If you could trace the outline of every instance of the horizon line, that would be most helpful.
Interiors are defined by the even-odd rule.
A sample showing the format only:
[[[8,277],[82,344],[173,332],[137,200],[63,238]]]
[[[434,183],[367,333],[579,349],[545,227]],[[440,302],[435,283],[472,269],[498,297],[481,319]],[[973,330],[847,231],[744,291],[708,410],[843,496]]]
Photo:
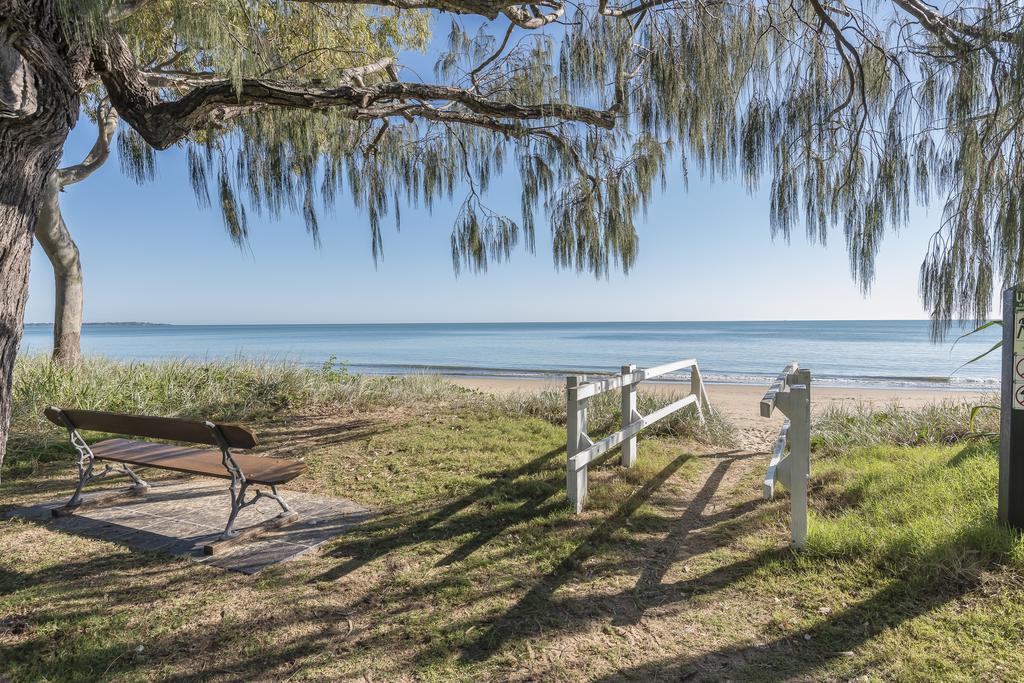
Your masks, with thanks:
[[[383,325],[498,325],[521,324],[636,324],[659,323],[730,323],[829,322],[931,322],[931,318],[787,318],[785,319],[701,319],[669,320],[512,320],[500,321],[379,321],[341,322],[244,322],[217,323],[203,322],[168,323],[145,321],[92,321],[83,323],[83,326],[111,326],[122,325],[182,327],[280,326],[327,326],[338,325],[360,326]],[[24,327],[53,326],[53,322],[25,322]],[[974,319],[948,319],[949,323],[976,323]]]

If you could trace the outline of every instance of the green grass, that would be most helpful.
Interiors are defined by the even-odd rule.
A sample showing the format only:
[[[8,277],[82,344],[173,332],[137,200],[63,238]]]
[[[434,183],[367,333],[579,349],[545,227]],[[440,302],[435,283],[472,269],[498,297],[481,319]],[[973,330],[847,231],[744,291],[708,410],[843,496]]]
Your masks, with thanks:
[[[981,401],[944,399],[913,410],[903,408],[897,401],[880,408],[859,404],[855,405],[835,404],[828,406],[815,417],[812,429],[812,449],[819,455],[833,455],[855,448],[874,445],[913,446],[936,444],[950,445],[988,438],[998,434],[998,410],[991,410],[987,406],[1000,404],[997,396]]]
[[[815,532],[808,545],[809,555],[886,564],[891,570],[925,575],[932,571],[953,575],[999,561],[1017,571],[1024,570],[1023,548],[1012,531],[995,523],[998,481],[997,452],[991,444],[975,444],[957,448],[929,447],[909,448],[868,447],[817,464],[815,473],[819,486],[812,494],[819,510],[812,522]],[[830,513],[833,504],[841,514]]]
[[[62,432],[44,418],[43,409],[49,405],[198,419],[263,423],[284,420],[297,413],[330,413],[402,408],[421,410],[425,407],[450,414],[475,415],[489,417],[535,417],[553,425],[565,425],[565,401],[563,392],[547,391],[492,395],[466,389],[435,375],[382,376],[352,375],[332,358],[317,370],[294,364],[244,361],[218,362],[169,361],[129,363],[89,357],[73,368],[53,364],[47,356],[38,355],[19,358],[15,371],[11,433],[3,476],[22,476],[35,470],[39,463],[62,459],[72,452]],[[663,420],[645,432],[646,436],[665,435],[690,438],[706,443],[728,444],[732,437],[732,427],[715,412],[701,425],[692,410],[683,410]],[[594,435],[617,430],[618,396],[608,392],[592,402],[591,415]],[[681,397],[676,395],[639,393],[638,408],[648,413]]]
[[[26,522],[4,522],[0,542],[0,672],[14,680],[95,678],[100,671],[130,679],[190,675],[197,657],[210,665],[196,676],[204,679],[237,670],[279,679],[296,663],[310,668],[297,679],[348,677],[359,671],[383,672],[382,664],[423,669],[427,679],[446,680],[490,667],[460,663],[460,650],[487,651],[478,641],[483,622],[511,607],[516,595],[548,572],[566,572],[560,565],[579,551],[578,539],[598,531],[603,557],[628,561],[630,546],[610,544],[619,532],[603,523],[625,503],[642,517],[652,514],[651,502],[634,496],[666,469],[685,480],[699,464],[676,443],[650,439],[641,442],[638,468],[626,472],[607,463],[594,468],[591,506],[584,518],[571,515],[564,499],[564,435],[562,429],[538,418],[437,414],[433,411],[381,422],[357,442],[310,448],[305,486],[319,493],[351,497],[378,510],[378,518],[341,538],[320,559],[278,566],[253,579],[207,569],[185,562],[56,533]],[[356,648],[344,636],[347,620],[355,620],[367,644]],[[53,480],[38,473],[30,483],[43,486]],[[17,481],[17,490],[31,492],[29,482]],[[252,620],[269,617],[270,621],[258,629]],[[394,668],[384,678],[401,677]],[[339,660],[338,648],[351,653]],[[267,442],[276,443],[272,427]]]
[[[192,366],[144,367],[139,372],[97,362],[87,379],[64,378],[45,367],[19,368],[21,399],[43,404],[81,398],[92,407],[147,406],[161,413],[210,410],[220,417],[255,421],[268,455],[302,453],[310,467],[294,488],[353,499],[376,510],[376,518],[329,543],[320,556],[275,566],[253,578],[16,521],[0,521],[0,675],[13,681],[116,680],[679,680],[1015,680],[1024,666],[1024,543],[996,522],[997,447],[985,438],[949,443],[949,433],[965,434],[958,417],[921,432],[929,414],[860,413],[845,436],[835,414],[818,428],[813,470],[808,549],[796,554],[787,548],[787,501],[762,502],[758,498],[766,458],[739,455],[687,421],[641,441],[637,468],[624,471],[609,457],[592,468],[589,504],[583,515],[570,515],[564,496],[564,429],[556,395],[485,398],[433,378],[382,380],[348,377],[336,370],[210,368],[202,383],[186,381]],[[28,503],[68,492],[70,462],[57,445],[60,463],[26,450],[4,485],[4,503]],[[18,438],[47,429],[27,407],[18,406]],[[267,396],[297,396],[281,413],[263,413]],[[594,406],[595,423],[611,429],[614,406]],[[270,389],[246,389],[238,399],[229,386],[245,378]],[[900,434],[897,425],[915,426],[912,434]]]

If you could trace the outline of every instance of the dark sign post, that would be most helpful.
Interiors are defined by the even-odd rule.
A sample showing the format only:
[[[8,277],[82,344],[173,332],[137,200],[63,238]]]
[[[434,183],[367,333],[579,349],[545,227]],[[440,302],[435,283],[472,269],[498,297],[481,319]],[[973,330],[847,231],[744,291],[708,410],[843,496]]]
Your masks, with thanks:
[[[1003,324],[999,481],[998,516],[1001,521],[1015,528],[1024,530],[1024,287],[1005,289],[1003,296]]]

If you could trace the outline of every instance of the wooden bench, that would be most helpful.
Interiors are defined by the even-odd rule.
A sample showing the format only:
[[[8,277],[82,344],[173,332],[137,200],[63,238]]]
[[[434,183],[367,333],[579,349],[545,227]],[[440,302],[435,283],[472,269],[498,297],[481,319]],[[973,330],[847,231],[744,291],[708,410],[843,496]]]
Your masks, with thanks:
[[[230,480],[231,511],[224,531],[217,540],[204,546],[204,553],[211,554],[226,546],[270,528],[280,527],[298,520],[298,515],[278,493],[277,486],[289,482],[303,472],[306,464],[300,460],[267,458],[233,453],[231,449],[250,449],[258,443],[250,430],[239,425],[84,410],[66,409],[50,406],[44,412],[51,422],[68,429],[71,442],[78,452],[79,483],[67,505],[53,510],[55,516],[68,515],[86,505],[96,505],[117,497],[145,493],[150,487],[130,466],[151,467]],[[279,503],[282,512],[274,518],[242,530],[234,530],[235,519],[241,509],[255,503],[265,496]],[[80,429],[129,436],[218,446],[218,450],[197,448],[121,438],[108,439],[89,446],[80,433]],[[127,475],[133,482],[129,488],[91,495],[86,501],[81,495],[86,484],[116,475]],[[118,463],[116,468],[108,464],[101,473],[93,473],[96,460]],[[269,487],[270,492],[257,488],[254,496],[246,501],[246,491],[251,486]]]

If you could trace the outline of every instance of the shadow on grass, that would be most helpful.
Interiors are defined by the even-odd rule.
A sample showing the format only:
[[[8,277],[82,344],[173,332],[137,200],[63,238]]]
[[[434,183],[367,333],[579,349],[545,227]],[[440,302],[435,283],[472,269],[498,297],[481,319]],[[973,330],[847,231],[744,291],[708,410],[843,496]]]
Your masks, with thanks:
[[[728,645],[699,655],[663,658],[609,674],[597,680],[607,683],[614,681],[679,680],[813,680],[817,678],[839,679],[852,678],[865,673],[853,659],[848,671],[843,670],[841,662],[857,650],[888,631],[979,591],[984,573],[999,564],[1012,552],[1017,535],[1002,526],[993,517],[975,522],[921,556],[912,558],[882,553],[873,558],[849,557],[842,553],[808,556],[811,563],[788,562],[780,569],[791,576],[795,587],[804,582],[816,580],[815,571],[828,571],[829,561],[854,562],[864,559],[873,567],[869,575],[884,577],[884,587],[846,609],[822,616],[812,625],[774,637],[767,642]],[[991,445],[972,443],[960,448],[944,465],[958,468],[972,458],[991,454]],[[857,497],[840,497],[829,510],[830,514],[849,512],[861,505]],[[811,564],[816,560],[822,561],[816,570]]]
[[[563,478],[554,476],[538,479],[522,479],[550,468],[554,459],[565,451],[559,446],[515,468],[486,474],[491,481],[421,517],[416,513],[401,514],[365,524],[360,528],[364,538],[343,541],[326,555],[333,557],[346,557],[350,559],[315,578],[315,581],[336,580],[378,558],[406,547],[426,542],[445,540],[471,534],[471,538],[438,562],[438,566],[448,565],[465,558],[513,525],[547,514],[564,505],[561,501],[544,502],[562,490]],[[522,504],[513,512],[503,514],[499,520],[488,512],[486,503],[502,500],[523,500]],[[473,506],[483,504],[485,509],[468,514],[460,514]]]
[[[314,451],[351,442],[362,441],[390,430],[384,422],[370,419],[355,418],[341,422],[320,421],[315,418],[298,417],[292,424],[271,426],[261,431],[262,443],[260,450],[277,457],[303,457]]]
[[[668,534],[641,554],[655,558],[639,562],[640,578],[635,588],[615,595],[597,598],[555,597],[556,591],[575,577],[586,561],[596,557],[612,542],[616,533],[626,525],[634,514],[691,456],[683,455],[676,458],[649,480],[605,520],[546,576],[539,581],[509,609],[487,623],[479,636],[462,648],[461,659],[466,663],[483,661],[501,650],[509,641],[518,640],[555,630],[577,630],[589,622],[613,614],[632,622],[638,621],[647,607],[684,600],[699,582],[706,587],[726,582],[755,568],[764,558],[759,557],[706,574],[697,579],[668,586],[658,585],[675,558],[685,538],[693,531],[710,525],[703,514],[731,465],[739,459],[757,457],[732,451],[714,456],[722,458]]]
[[[968,594],[978,586],[980,579],[976,577],[952,577],[937,571],[926,572],[971,541],[968,532],[921,559],[920,563],[893,576],[884,589],[843,611],[834,614],[809,627],[777,637],[766,643],[732,645],[695,656],[666,658],[606,675],[598,680],[607,683],[614,681],[681,680],[740,680],[759,681],[799,679],[812,680],[819,674],[830,679],[848,677],[839,672],[824,673],[815,670],[843,658],[875,637],[908,621],[933,611]],[[847,672],[850,678],[865,672],[854,670]],[[789,567],[797,575],[797,567]]]
[[[732,466],[752,456],[733,451],[711,455],[705,482],[677,508],[662,507],[656,494],[692,455],[676,456],[613,511],[583,518],[560,517],[536,533],[572,532],[571,545],[558,551],[561,560],[538,581],[525,585],[508,572],[494,576],[493,584],[474,585],[464,601],[503,600],[501,612],[463,618],[453,612],[428,623],[444,600],[432,603],[440,591],[473,581],[473,575],[455,566],[513,527],[565,508],[561,447],[514,467],[484,473],[487,481],[431,511],[413,510],[365,524],[353,538],[342,537],[327,555],[342,563],[308,579],[282,573],[254,582],[140,553],[119,553],[51,566],[37,571],[0,570],[0,595],[18,592],[35,595],[28,620],[38,634],[0,650],[0,657],[28,663],[26,671],[58,678],[61,670],[113,675],[149,675],[159,666],[163,680],[285,678],[308,667],[367,652],[408,654],[408,668],[457,665],[467,677],[510,651],[510,645],[530,638],[566,635],[600,624],[630,625],[641,622],[648,610],[685,603],[692,595],[719,592],[773,564],[798,579],[814,580],[813,569],[802,569],[788,548],[773,548],[735,558],[730,553],[712,570],[674,581],[672,570],[680,561],[721,547],[763,526],[774,509],[746,497],[726,510],[711,507]],[[603,680],[814,678],[819,668],[891,628],[954,600],[975,588],[976,580],[934,571],[950,556],[973,548],[971,528],[908,568],[889,572],[893,580],[869,598],[804,629],[773,638],[768,645],[730,644],[713,651],[658,659],[649,652],[645,663],[607,675]],[[129,617],[127,608],[198,590],[208,596],[241,589],[251,592],[244,618],[198,619],[153,637],[129,635],[113,648],[94,633],[114,630],[106,620]],[[324,587],[308,585],[342,578],[377,558],[435,542],[446,552],[433,566],[447,569],[411,586],[370,578],[349,593],[346,581]],[[89,621],[81,643],[43,664],[30,664],[56,628],[67,630]],[[601,583],[601,589],[574,590],[576,581],[624,576],[636,577],[631,585]],[[145,644],[145,657],[131,655],[134,643]],[[523,547],[510,545],[497,551],[515,556]],[[348,618],[368,625],[353,633]],[[105,620],[102,629],[94,626],[97,615]],[[423,632],[414,628],[423,619]]]
[[[998,457],[998,449],[993,454],[992,443],[989,441],[976,440],[967,444],[962,448],[952,457],[947,461],[946,466],[952,468],[957,467],[964,463],[968,460],[975,457],[992,454]]]

